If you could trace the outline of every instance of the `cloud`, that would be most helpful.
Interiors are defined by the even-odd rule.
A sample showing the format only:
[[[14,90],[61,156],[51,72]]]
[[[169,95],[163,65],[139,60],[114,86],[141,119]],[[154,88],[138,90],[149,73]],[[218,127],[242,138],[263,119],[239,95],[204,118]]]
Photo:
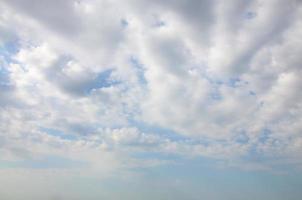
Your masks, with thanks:
[[[230,2],[214,1],[141,1],[131,0],[122,2],[85,0],[81,1],[24,1],[14,0],[0,2],[0,41],[1,47],[0,90],[1,151],[7,160],[35,160],[36,156],[46,158],[50,155],[64,157],[68,160],[87,162],[96,173],[104,173],[108,170],[166,163],[163,155],[187,158],[205,157],[224,161],[235,160],[239,167],[245,158],[277,160],[287,158],[292,162],[301,159],[302,104],[301,87],[301,27],[302,7],[298,1],[234,1]],[[137,159],[132,155],[150,152],[160,155],[155,160]],[[242,165],[243,168],[270,169],[274,167],[272,163]],[[143,130],[143,126],[152,127],[149,131]]]

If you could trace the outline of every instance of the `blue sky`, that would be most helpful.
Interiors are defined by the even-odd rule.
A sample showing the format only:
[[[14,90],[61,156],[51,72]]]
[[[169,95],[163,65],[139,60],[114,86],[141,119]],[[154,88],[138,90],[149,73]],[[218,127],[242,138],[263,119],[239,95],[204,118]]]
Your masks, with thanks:
[[[234,0],[230,1],[212,0],[157,0],[153,1],[141,0],[42,0],[5,0],[0,2],[0,185],[0,200],[66,200],[95,200],[100,199],[117,200],[168,199],[246,200],[253,199],[296,200],[301,199],[302,173],[302,94],[301,69],[302,39],[302,4],[297,0]]]

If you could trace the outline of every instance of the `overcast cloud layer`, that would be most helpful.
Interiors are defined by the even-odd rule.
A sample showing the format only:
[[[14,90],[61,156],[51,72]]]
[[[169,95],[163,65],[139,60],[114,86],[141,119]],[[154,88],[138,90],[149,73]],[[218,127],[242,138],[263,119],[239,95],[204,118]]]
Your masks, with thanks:
[[[98,180],[119,178],[125,181],[145,176],[135,171],[175,165],[205,158],[212,168],[233,168],[246,171],[265,171],[269,173],[285,173],[302,170],[302,3],[297,0],[186,0],[122,0],[1,0],[0,6],[0,184],[8,185],[0,191],[0,199],[8,200],[41,198],[52,200],[64,199],[60,191],[48,189],[75,176],[82,185],[87,181],[79,178],[92,177]],[[71,193],[64,193],[71,199],[97,199],[98,195],[81,197]],[[14,192],[17,187],[23,187],[29,177],[33,184],[25,188],[23,192]],[[108,189],[103,198],[124,199],[118,196],[112,197]],[[174,199],[191,199],[175,194]],[[48,180],[47,186],[42,186],[43,179]],[[129,199],[144,197],[128,195]],[[76,187],[69,191],[79,191]]]

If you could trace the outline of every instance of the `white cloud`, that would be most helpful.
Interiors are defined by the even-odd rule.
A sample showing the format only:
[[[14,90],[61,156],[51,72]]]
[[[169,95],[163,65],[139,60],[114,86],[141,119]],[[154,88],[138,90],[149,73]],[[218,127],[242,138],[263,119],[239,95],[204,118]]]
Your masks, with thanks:
[[[1,141],[0,145],[2,154],[8,159],[12,160],[51,154],[65,156],[70,159],[89,162],[96,170],[102,166],[106,169],[137,165],[144,162],[131,158],[132,154],[146,152],[181,155],[187,157],[202,156],[224,160],[235,159],[240,163],[243,157],[247,157],[254,152],[259,156],[262,152],[264,157],[281,157],[297,160],[302,150],[300,144],[302,127],[301,88],[302,83],[299,77],[301,73],[301,24],[302,8],[300,3],[296,1],[187,1],[96,1],[92,0],[78,1],[25,1],[16,0],[0,2],[0,44],[5,47],[0,52],[3,65],[0,70]],[[160,133],[156,129],[146,132],[130,122],[136,121],[144,125],[164,128],[183,139],[177,140]],[[15,44],[14,50],[9,50],[9,45]],[[163,163],[159,159],[148,163]],[[63,138],[74,136],[75,140]]]

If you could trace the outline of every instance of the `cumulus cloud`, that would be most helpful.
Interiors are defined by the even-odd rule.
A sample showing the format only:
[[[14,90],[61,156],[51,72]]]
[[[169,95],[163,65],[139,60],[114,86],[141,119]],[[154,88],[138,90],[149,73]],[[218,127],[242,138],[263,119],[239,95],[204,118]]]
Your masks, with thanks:
[[[2,161],[13,162],[21,168],[24,160],[38,161],[55,155],[56,159],[64,157],[65,161],[84,163],[95,173],[103,174],[116,169],[160,165],[167,161],[161,156],[139,158],[135,155],[153,152],[159,155],[175,155],[185,158],[207,157],[225,162],[234,161],[232,165],[250,169],[273,169],[277,160],[301,167],[302,95],[301,67],[302,39],[302,7],[300,2],[295,0],[243,1],[160,1],[99,1],[91,0],[69,1],[8,0],[0,3],[0,91],[0,151]],[[265,158],[267,162],[254,164]],[[244,164],[245,159],[250,160]]]

